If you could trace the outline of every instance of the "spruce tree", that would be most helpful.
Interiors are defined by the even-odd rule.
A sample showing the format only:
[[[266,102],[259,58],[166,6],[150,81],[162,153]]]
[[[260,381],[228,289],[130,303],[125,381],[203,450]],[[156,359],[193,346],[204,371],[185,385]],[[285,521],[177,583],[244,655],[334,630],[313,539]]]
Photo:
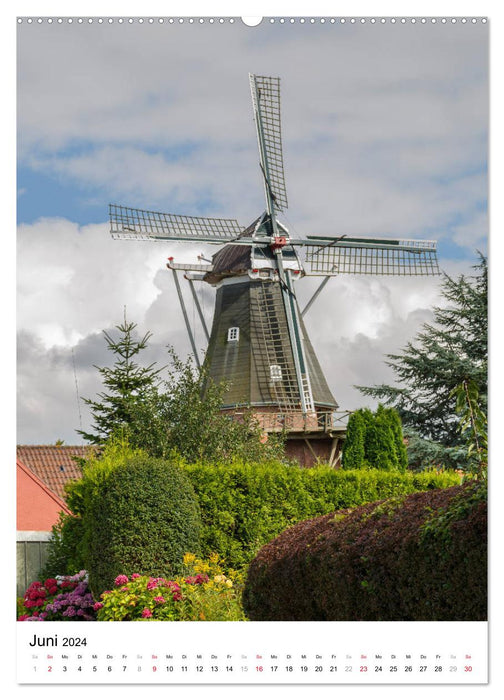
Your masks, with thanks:
[[[409,427],[422,438],[451,447],[462,444],[455,400],[451,392],[465,381],[473,382],[477,388],[482,409],[486,413],[487,395],[487,304],[488,284],[486,259],[480,255],[480,261],[474,268],[478,273],[471,277],[461,276],[454,280],[445,274],[442,290],[446,305],[434,308],[434,323],[426,324],[413,342],[409,342],[400,354],[388,354],[386,364],[394,370],[397,383],[393,385],[384,384],[371,387],[358,387],[365,395],[373,397],[396,409],[401,419],[406,432]]]
[[[119,339],[114,339],[107,331],[103,332],[109,350],[115,355],[116,359],[112,367],[96,367],[102,377],[102,381],[107,390],[97,395],[99,400],[83,399],[90,408],[93,420],[92,432],[77,430],[86,440],[93,444],[104,444],[111,435],[119,430],[122,426],[127,427],[133,423],[141,405],[152,400],[157,393],[158,375],[163,368],[155,369],[155,363],[145,367],[140,366],[136,361],[138,354],[147,347],[151,333],[147,332],[142,338],[135,338],[136,324],[127,321],[125,316],[123,323],[115,327],[121,334]]]

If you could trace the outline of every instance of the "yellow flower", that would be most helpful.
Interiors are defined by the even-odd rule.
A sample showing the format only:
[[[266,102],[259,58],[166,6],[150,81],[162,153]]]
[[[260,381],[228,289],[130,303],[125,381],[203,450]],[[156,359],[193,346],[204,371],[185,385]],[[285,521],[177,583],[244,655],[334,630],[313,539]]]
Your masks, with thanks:
[[[196,560],[196,555],[195,555],[191,553],[186,553],[184,556],[183,561],[184,565],[189,565],[195,562]]]
[[[229,579],[228,578],[225,582],[226,586],[229,588],[233,586],[233,584],[231,580]]]
[[[194,564],[194,571],[197,573],[208,573],[208,572],[210,568],[209,564],[202,561],[198,560],[198,562]]]

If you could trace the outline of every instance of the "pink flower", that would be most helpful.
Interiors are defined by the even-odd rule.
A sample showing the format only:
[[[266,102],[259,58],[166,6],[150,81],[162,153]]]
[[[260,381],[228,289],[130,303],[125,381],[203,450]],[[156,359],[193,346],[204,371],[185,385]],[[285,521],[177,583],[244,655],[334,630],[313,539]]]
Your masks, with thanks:
[[[116,586],[119,586],[128,583],[129,580],[127,576],[121,574],[116,577],[115,582],[114,582]]]
[[[174,592],[172,597],[174,601],[179,601],[183,599],[182,595],[181,593],[176,591],[177,592]]]
[[[144,608],[141,614],[141,617],[144,618],[150,618],[152,617],[152,613],[150,609],[146,608]]]
[[[133,580],[139,578],[140,578],[140,574],[136,573],[134,573],[131,575],[131,579]]]
[[[164,597],[162,596],[158,596],[154,598],[154,602],[159,603],[164,603],[166,602]]]
[[[150,579],[146,586],[147,590],[151,590],[155,589],[158,585],[158,583],[157,579]]]
[[[93,606],[93,608],[96,612],[97,611],[102,608],[103,608],[104,604],[100,602],[96,602]]]

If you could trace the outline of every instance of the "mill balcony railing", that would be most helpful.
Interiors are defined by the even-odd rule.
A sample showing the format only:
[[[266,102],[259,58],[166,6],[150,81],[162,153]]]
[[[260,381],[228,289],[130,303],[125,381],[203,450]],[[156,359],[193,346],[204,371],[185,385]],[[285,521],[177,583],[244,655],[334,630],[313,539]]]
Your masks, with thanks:
[[[315,432],[328,433],[341,431],[345,431],[348,418],[352,412],[348,411],[331,411],[315,412],[304,415],[301,411],[290,410],[288,411],[255,411],[252,407],[248,413],[263,431],[267,433],[272,432],[290,432],[311,433]],[[232,415],[238,419],[245,414],[237,412]]]

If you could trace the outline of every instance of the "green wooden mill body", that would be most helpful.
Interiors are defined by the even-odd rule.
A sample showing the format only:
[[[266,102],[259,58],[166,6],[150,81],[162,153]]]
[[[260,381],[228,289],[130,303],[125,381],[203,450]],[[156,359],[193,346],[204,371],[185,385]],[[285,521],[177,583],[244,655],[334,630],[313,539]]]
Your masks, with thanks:
[[[355,237],[345,235],[292,237],[277,215],[288,207],[284,175],[280,115],[280,78],[249,75],[266,205],[266,211],[247,227],[241,226],[236,220],[183,216],[110,205],[111,233],[113,237],[125,239],[193,241],[221,245],[220,250],[206,263],[180,264],[169,258],[168,267],[172,270],[178,295],[196,362],[200,362],[178,277],[180,271],[188,281],[208,343],[205,359],[211,378],[217,382],[225,381],[228,387],[222,408],[239,418],[244,410],[251,410],[265,433],[285,430],[287,437],[287,452],[308,467],[320,460],[338,466],[344,432],[338,405],[331,392],[306,331],[303,316],[329,279],[340,274],[397,275],[439,275],[435,241]],[[211,332],[207,329],[194,286],[194,282],[210,284],[216,288],[215,307]],[[303,311],[299,310],[294,284],[306,275],[323,277],[323,281]]]
[[[294,353],[289,337],[289,329],[280,287],[272,274],[274,260],[258,259],[254,246],[225,246],[213,259],[212,271],[207,273],[204,279],[217,287],[212,329],[206,357],[211,377],[218,382],[232,379],[226,394],[223,408],[230,409],[248,406],[262,408],[274,408],[292,411],[300,411],[300,401]],[[305,402],[319,410],[335,410],[338,406],[328,386],[310,341],[297,304],[294,310],[306,367],[304,373],[310,379],[311,397],[305,389]],[[293,250],[283,250],[283,267],[295,264],[294,275],[300,275],[301,268]],[[258,267],[267,262],[272,268]]]

